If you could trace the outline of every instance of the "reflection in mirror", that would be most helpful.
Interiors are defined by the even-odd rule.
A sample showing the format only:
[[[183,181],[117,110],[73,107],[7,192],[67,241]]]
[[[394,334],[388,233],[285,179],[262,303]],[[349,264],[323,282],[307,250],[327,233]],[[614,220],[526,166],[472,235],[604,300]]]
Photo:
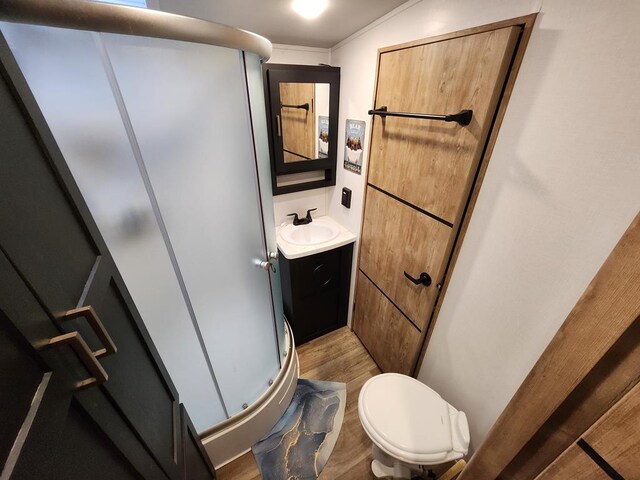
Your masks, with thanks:
[[[328,158],[330,83],[282,83],[279,86],[281,107],[278,126],[281,131],[282,137],[284,163],[289,163]]]

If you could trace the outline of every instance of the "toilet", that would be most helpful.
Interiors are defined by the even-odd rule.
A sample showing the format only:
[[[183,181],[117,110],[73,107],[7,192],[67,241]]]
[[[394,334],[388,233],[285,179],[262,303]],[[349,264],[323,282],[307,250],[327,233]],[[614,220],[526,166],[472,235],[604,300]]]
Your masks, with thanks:
[[[428,471],[428,467],[459,459],[467,454],[470,438],[466,415],[449,404],[436,392],[421,382],[409,376],[393,373],[376,375],[364,384],[359,395],[358,411],[361,424],[373,443],[373,459],[371,467],[376,478],[386,478],[409,479],[416,476],[422,477]]]

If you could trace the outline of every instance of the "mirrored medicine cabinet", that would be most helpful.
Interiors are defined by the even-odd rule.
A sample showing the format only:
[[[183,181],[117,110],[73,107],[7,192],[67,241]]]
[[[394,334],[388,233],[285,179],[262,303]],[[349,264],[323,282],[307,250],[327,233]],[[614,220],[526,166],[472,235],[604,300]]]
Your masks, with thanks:
[[[340,71],[339,67],[278,64],[265,63],[263,67],[263,71],[269,138],[273,192],[276,195],[336,185],[336,161],[338,137],[338,116]]]

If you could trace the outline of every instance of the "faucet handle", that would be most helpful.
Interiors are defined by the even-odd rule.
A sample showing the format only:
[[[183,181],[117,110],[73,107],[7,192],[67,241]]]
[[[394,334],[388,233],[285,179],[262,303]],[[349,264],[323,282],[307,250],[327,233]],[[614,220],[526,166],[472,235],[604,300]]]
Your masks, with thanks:
[[[292,216],[294,217],[293,224],[297,226],[299,224],[300,220],[297,213],[289,213],[291,214],[287,214],[287,216]]]
[[[312,221],[311,212],[318,210],[316,209],[318,208],[315,208],[307,210],[306,217],[306,219],[310,222]]]

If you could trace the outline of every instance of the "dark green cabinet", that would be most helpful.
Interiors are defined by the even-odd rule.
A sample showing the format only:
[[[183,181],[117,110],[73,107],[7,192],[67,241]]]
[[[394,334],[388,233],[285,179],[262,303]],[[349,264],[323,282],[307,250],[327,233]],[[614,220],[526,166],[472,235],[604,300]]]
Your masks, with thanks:
[[[0,34],[0,114],[2,118],[0,133],[0,344],[0,407],[2,414],[0,433],[0,463],[3,478],[125,479],[130,478],[183,480],[215,477],[215,473],[179,400],[178,394],[150,338],[148,332],[31,93]],[[85,315],[69,315],[69,311],[85,308]],[[107,335],[118,350],[108,349]]]

